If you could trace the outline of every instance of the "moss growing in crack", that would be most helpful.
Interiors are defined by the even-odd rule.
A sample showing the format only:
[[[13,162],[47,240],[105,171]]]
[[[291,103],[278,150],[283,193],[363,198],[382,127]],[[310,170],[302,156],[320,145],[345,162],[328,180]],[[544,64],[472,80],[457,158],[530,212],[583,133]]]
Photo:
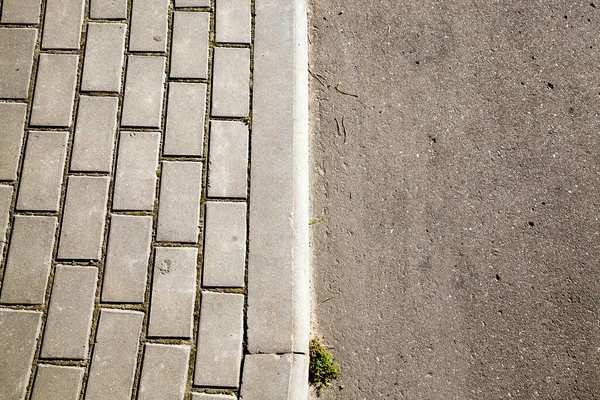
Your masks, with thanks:
[[[313,219],[309,221],[309,226],[312,226],[320,224],[325,222],[325,218],[316,218],[318,219]]]
[[[309,367],[309,382],[319,391],[327,387],[330,381],[337,378],[341,373],[339,363],[333,359],[333,357],[329,351],[321,344],[317,338],[313,338],[310,342],[309,347],[310,362]]]
[[[248,116],[243,118],[242,122],[247,126],[250,126],[252,122],[252,116],[250,115]]]

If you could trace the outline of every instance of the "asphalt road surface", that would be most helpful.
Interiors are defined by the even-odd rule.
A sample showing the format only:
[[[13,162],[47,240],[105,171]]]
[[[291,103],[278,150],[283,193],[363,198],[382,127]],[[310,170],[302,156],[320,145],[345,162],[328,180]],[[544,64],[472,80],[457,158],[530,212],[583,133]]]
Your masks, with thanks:
[[[309,18],[311,85],[311,128],[313,285],[315,289],[315,328],[341,363],[343,374],[321,397],[325,399],[600,399],[600,1],[560,0],[413,0],[312,0]]]

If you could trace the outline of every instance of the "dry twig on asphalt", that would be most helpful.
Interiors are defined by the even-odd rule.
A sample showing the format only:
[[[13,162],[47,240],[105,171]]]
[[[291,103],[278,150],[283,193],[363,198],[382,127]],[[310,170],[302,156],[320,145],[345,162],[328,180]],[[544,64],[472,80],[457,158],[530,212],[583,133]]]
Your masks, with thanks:
[[[353,97],[358,98],[359,96],[355,94],[346,92],[343,90],[339,88],[340,84],[341,83],[337,83],[337,85],[335,87],[336,91],[344,95],[352,96]]]
[[[309,68],[308,71],[310,75],[314,78],[322,85],[327,88],[328,87],[327,83],[327,79],[322,75],[314,72]]]

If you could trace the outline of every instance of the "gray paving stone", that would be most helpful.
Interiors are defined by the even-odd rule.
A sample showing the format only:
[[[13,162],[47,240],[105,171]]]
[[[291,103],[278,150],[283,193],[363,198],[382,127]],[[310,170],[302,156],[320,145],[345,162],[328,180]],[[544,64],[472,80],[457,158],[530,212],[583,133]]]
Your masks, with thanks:
[[[118,97],[80,96],[73,144],[70,165],[70,170],[80,172],[111,172],[113,159],[114,145],[117,126]]]
[[[164,161],[162,165],[162,171],[156,241],[171,242],[198,243],[202,171],[202,162],[168,162]]]
[[[191,400],[236,400],[237,398],[236,396],[232,395],[219,394],[199,393],[192,393],[191,398]]]
[[[48,211],[55,212],[59,210],[59,206],[62,187],[68,137],[68,132],[39,132],[29,131],[24,158],[16,206],[17,210],[42,211]]]
[[[73,107],[76,86],[78,62],[79,56],[67,54],[40,54],[39,59],[38,70],[31,114],[30,124],[36,126],[66,127],[70,127],[72,123]]]
[[[166,121],[166,131],[165,140],[163,148],[163,154],[167,155],[184,156],[203,156],[203,146],[205,129],[206,97],[207,85],[200,83],[169,83],[168,107]]]
[[[192,7],[210,7],[210,0],[175,0],[175,8]]]
[[[6,185],[0,185],[0,265],[2,265],[4,247],[7,242],[7,233],[8,225],[10,217],[9,213],[12,200],[13,192],[13,187]]]
[[[47,0],[43,27],[42,46],[43,49],[79,49],[84,15],[85,0]]]
[[[67,266],[60,266],[56,267],[41,351],[41,358],[78,359],[83,360],[88,358],[88,345],[94,307],[94,302],[98,277],[98,271],[96,267]]]
[[[127,19],[127,0],[91,0],[90,11],[90,19]]]
[[[231,43],[251,43],[251,0],[216,0],[216,13],[215,17],[216,21],[215,38],[216,42]]]
[[[57,217],[35,216],[26,216],[16,215],[14,218],[11,238],[6,262],[4,280],[0,297],[0,302],[7,304],[44,304],[47,282],[51,266],[57,221]]]
[[[196,359],[195,364],[194,384],[200,386],[238,388],[242,356],[242,345],[244,329],[243,321],[244,313],[244,296],[240,294],[220,293],[215,293],[203,291],[201,300]]]
[[[0,120],[3,124],[0,124],[0,180],[7,180],[9,181],[16,180],[24,133],[24,127],[27,108],[27,104],[7,103],[0,103]],[[2,63],[0,58],[0,64]]]
[[[84,260],[100,260],[104,234],[106,207],[108,195],[109,177],[95,177],[73,176],[68,178],[68,184],[57,258],[61,259]]]
[[[5,99],[28,99],[30,81],[33,62],[34,50],[37,37],[37,29],[31,28],[0,28],[0,98]]]
[[[190,347],[183,345],[146,344],[140,380],[140,386],[138,394],[138,400],[158,399],[184,399],[187,385],[187,378],[189,365]]]
[[[31,366],[35,352],[41,323],[42,313],[38,311],[18,310],[0,309],[0,361],[0,399],[24,399],[25,397],[31,371]]]
[[[206,208],[203,277],[202,283],[204,287],[244,287],[246,248],[246,203],[220,202],[206,202]]]
[[[235,121],[211,121],[209,148],[208,183],[208,196],[224,198],[246,198],[248,181],[248,158],[249,132],[248,128],[244,123]]]
[[[41,364],[38,367],[33,387],[32,400],[78,400],[82,386],[82,381],[85,370],[83,367],[62,366]]]
[[[137,363],[137,358],[139,347],[139,342],[144,314],[136,311],[102,309],[100,315],[89,375],[85,400],[105,400],[130,399],[132,390]]]
[[[285,398],[288,399],[307,399],[308,395],[307,390],[308,386],[306,383],[308,379],[308,357],[304,355],[292,354],[279,355],[269,354],[252,354],[245,357],[241,391],[241,399],[246,400],[277,400]]]
[[[157,247],[155,251],[155,256],[148,331],[148,336],[158,337],[192,338],[193,316],[196,291],[196,279],[198,250],[194,248],[173,248]]]
[[[169,0],[133,0],[130,31],[129,51],[148,52],[166,52],[167,48],[167,40],[168,14]]]
[[[81,86],[81,91],[93,91],[120,92],[121,88],[121,77],[123,68],[124,58],[125,38],[127,27],[125,24],[106,23],[88,23],[87,37]]]
[[[154,205],[160,142],[160,134],[155,132],[121,132],[120,137],[116,171],[113,205],[113,210],[139,210],[152,211]]]
[[[121,126],[159,128],[161,124],[166,59],[162,57],[138,56],[128,56],[128,61],[125,90]]]
[[[4,0],[2,6],[2,13],[0,19],[0,23],[27,24],[39,24],[41,0]]]
[[[152,216],[129,216],[112,214],[103,280],[102,297],[102,302],[131,303],[143,303],[145,292],[152,237]]]
[[[250,50],[245,48],[222,48],[216,47],[214,51],[213,85],[212,108],[211,112],[213,116],[230,117],[246,117],[249,113]]]
[[[208,52],[209,26],[210,14],[201,12],[191,12],[175,11],[173,23],[173,43],[171,53],[171,61],[170,76],[176,78],[195,78],[208,79]]]

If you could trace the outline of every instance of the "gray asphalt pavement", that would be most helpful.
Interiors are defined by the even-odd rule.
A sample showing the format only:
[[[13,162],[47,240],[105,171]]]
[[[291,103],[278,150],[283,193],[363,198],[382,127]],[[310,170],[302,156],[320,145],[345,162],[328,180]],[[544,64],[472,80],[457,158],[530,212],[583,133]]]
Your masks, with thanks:
[[[325,220],[312,226],[316,329],[342,365],[343,375],[321,397],[325,399],[600,399],[600,2],[572,0],[485,1],[481,0],[374,0],[370,1],[312,0],[309,23],[311,83],[312,218]]]

